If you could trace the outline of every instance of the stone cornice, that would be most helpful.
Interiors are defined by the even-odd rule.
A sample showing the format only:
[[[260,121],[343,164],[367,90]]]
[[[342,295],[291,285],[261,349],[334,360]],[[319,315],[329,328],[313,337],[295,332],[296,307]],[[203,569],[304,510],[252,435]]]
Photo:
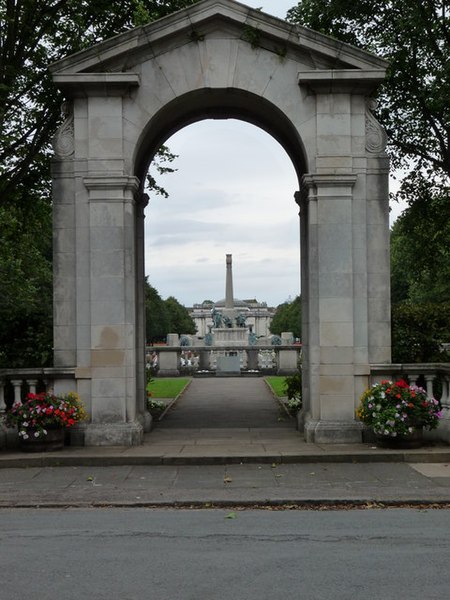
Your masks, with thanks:
[[[134,73],[67,73],[65,74],[55,74],[53,77],[55,84],[69,97],[106,96],[122,96],[128,93],[129,89],[140,85],[140,79],[138,74]]]
[[[305,85],[312,89],[315,93],[333,93],[340,92],[366,95],[376,89],[383,82],[385,75],[385,69],[319,69],[319,70],[298,71],[298,85]]]

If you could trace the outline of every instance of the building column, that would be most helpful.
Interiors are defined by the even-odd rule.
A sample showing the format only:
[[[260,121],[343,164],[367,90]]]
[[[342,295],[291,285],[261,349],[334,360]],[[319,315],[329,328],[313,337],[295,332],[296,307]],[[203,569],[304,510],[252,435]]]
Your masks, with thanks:
[[[301,200],[302,230],[302,295],[305,295],[303,319],[303,362],[305,412],[304,416],[306,441],[319,443],[361,442],[361,425],[355,419],[355,379],[354,340],[355,330],[354,307],[354,275],[352,209],[353,186],[358,178],[355,174],[309,174],[304,176],[302,183],[303,189]]]
[[[146,371],[146,325],[145,302],[145,234],[144,229],[145,209],[149,201],[149,196],[146,194],[140,194],[137,199],[136,206],[136,292],[137,314],[136,357],[137,357],[136,372],[137,381],[136,390],[137,395],[136,402],[138,420],[142,423],[145,432],[150,432],[151,428],[152,418],[147,409],[147,395],[146,386],[147,382]]]
[[[90,297],[89,306],[84,308],[90,327],[91,423],[86,426],[85,445],[133,445],[142,443],[143,426],[137,420],[137,351],[139,335],[139,324],[136,293],[137,286],[136,209],[134,196],[138,187],[138,181],[135,177],[102,175],[84,178],[84,183],[89,193],[89,263]]]

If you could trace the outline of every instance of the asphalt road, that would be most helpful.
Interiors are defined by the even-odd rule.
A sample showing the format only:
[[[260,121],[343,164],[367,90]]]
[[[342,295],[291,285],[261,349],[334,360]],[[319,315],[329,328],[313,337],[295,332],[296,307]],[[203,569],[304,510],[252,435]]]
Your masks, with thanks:
[[[18,600],[23,598],[77,600],[85,598],[92,600],[261,600],[269,599],[298,600],[382,599],[387,600],[442,600],[449,597],[450,581],[450,522],[448,510],[383,509],[338,511],[257,511],[145,509],[2,509],[0,513],[0,600]]]

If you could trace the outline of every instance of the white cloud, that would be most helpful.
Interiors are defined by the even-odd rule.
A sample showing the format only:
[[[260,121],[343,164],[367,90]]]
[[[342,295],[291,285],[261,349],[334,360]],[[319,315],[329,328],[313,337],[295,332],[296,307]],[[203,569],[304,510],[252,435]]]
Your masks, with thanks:
[[[216,121],[207,120],[197,123],[181,130],[167,141],[172,152],[180,156],[176,161],[177,172],[159,180],[169,193],[169,199],[152,197],[146,211],[146,270],[151,282],[164,298],[171,294],[187,305],[209,298],[216,300],[223,298],[225,291],[225,254],[233,253],[234,292],[237,297],[254,297],[275,305],[299,293],[299,232],[298,209],[292,196],[298,188],[298,181],[291,162],[283,148],[265,132],[254,126],[234,120]]]

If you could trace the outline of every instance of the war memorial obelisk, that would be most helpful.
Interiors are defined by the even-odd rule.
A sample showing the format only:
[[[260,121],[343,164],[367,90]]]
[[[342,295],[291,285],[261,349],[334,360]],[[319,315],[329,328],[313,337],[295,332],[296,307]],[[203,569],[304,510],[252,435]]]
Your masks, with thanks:
[[[226,254],[226,286],[225,309],[233,309],[234,307],[233,282],[232,267],[232,254]]]

